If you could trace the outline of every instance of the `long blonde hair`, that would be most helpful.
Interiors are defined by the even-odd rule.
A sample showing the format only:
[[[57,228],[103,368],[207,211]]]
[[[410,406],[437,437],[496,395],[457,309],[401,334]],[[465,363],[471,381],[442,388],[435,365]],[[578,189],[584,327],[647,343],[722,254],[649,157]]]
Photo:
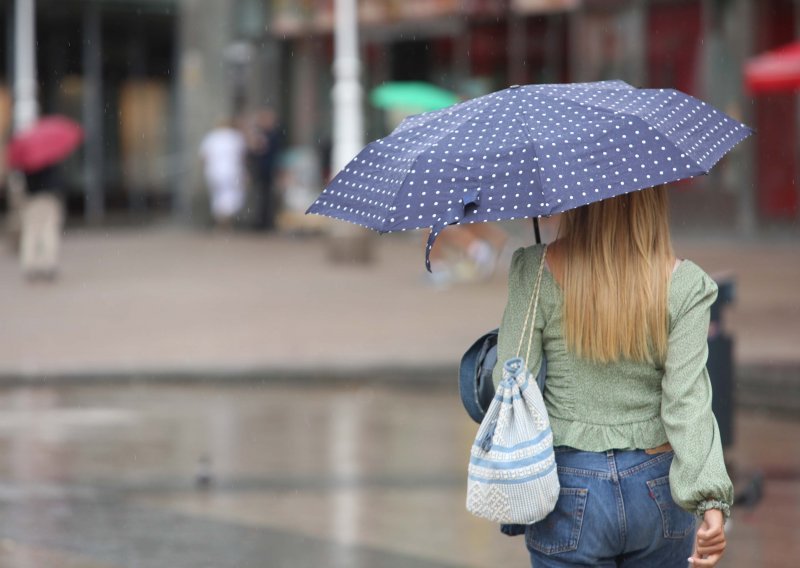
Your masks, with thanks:
[[[667,294],[674,255],[670,237],[666,188],[660,186],[615,197],[566,212],[561,221],[564,251],[563,289],[564,293],[563,316],[565,337],[569,349],[580,356],[596,362],[608,363],[621,358],[644,362],[663,362],[666,357],[668,329]]]

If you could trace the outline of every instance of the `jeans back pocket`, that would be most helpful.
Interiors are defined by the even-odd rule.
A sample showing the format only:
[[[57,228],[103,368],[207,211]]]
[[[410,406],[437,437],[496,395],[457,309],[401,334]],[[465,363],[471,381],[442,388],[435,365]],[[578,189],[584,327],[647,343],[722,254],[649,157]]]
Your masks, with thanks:
[[[566,552],[575,551],[578,547],[588,495],[588,489],[580,488],[569,488],[561,487],[559,497],[555,509],[541,521],[528,526],[526,532],[526,543],[529,549],[548,555]]]
[[[682,509],[676,504],[671,495],[668,475],[652,480],[646,482],[651,496],[660,510],[662,521],[664,537],[670,539],[682,539],[695,529],[695,519],[694,515]]]

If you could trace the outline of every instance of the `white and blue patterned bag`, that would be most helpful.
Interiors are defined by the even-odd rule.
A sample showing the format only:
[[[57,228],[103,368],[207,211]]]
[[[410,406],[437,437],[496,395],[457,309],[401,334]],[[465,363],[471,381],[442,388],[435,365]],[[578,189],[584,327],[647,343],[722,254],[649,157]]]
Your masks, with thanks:
[[[529,359],[542,274],[547,250],[545,246],[517,352],[521,354],[522,341],[530,328],[528,349],[525,359],[520,356],[507,360],[504,365],[502,379],[477,433],[468,468],[467,510],[475,515],[502,524],[532,524],[545,518],[555,507],[560,491],[549,419],[541,392],[526,363]]]

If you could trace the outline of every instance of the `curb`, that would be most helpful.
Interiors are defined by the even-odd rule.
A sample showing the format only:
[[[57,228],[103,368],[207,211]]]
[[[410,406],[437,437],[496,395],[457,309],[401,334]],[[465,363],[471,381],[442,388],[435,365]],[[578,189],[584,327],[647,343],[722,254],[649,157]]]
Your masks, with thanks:
[[[430,364],[426,365],[387,364],[381,365],[352,367],[232,368],[212,368],[104,370],[98,369],[83,371],[50,372],[26,371],[20,372],[0,371],[0,388],[123,385],[149,384],[188,385],[276,385],[297,387],[387,385],[397,388],[451,388],[457,393],[458,365]],[[776,411],[800,418],[800,363],[776,365],[763,364],[741,365],[736,368],[734,395],[736,407]]]
[[[430,365],[386,364],[370,366],[307,367],[221,368],[208,368],[105,370],[99,369],[62,371],[0,371],[0,388],[27,387],[50,387],[96,385],[142,384],[266,384],[308,386],[362,384],[366,383],[417,386],[427,385],[456,387],[458,367],[454,365]]]

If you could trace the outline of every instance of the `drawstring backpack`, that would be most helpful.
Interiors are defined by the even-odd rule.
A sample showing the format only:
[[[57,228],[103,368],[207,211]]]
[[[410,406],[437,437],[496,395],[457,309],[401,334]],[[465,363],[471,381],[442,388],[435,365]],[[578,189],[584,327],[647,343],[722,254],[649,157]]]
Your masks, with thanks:
[[[468,468],[467,509],[472,514],[501,524],[532,524],[545,518],[555,507],[560,491],[549,419],[541,392],[527,365],[530,355],[542,276],[547,248],[545,246],[517,350],[517,355],[504,363],[502,377],[494,397],[478,430],[472,449]],[[525,358],[521,358],[521,349],[527,332],[529,340]]]

